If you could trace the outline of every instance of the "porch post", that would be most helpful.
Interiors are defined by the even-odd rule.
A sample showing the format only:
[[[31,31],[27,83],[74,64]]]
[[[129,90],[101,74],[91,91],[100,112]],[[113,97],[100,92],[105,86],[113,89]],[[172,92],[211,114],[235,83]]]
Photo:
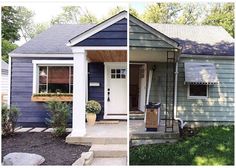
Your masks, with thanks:
[[[86,95],[87,66],[86,52],[85,50],[82,50],[74,52],[74,58],[73,56],[74,61],[73,72],[73,112],[72,117],[73,115],[72,124],[72,131],[71,136],[74,137],[81,137],[85,135],[86,134],[85,119],[85,115]]]

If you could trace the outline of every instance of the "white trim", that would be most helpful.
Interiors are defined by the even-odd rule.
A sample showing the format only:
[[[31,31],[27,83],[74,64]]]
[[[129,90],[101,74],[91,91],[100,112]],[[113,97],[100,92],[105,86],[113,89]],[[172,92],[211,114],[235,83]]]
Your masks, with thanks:
[[[104,119],[114,119],[127,120],[127,114],[121,115],[115,115],[109,114],[111,115],[105,115],[105,112],[104,115]]]
[[[39,64],[41,66],[73,66],[73,62],[75,61],[72,60],[32,60],[33,68],[33,77],[32,90],[32,94],[34,94],[38,93],[38,74],[37,76],[38,72],[38,68]]]
[[[47,65],[51,65],[49,64],[54,65],[66,65],[64,66],[69,65],[73,65],[73,60],[32,60],[33,65],[34,64]]]
[[[180,54],[180,56],[178,57],[183,58],[194,58],[195,59],[202,58],[207,59],[205,58],[210,59],[212,59],[210,58],[215,59],[234,59],[234,56],[220,56],[206,55],[198,55],[184,54]]]
[[[68,46],[72,46],[84,40],[100,31],[104,29],[121,20],[122,19],[127,18],[127,12],[122,12],[118,14],[105,21],[100,24],[97,25],[85,32],[70,40],[66,45]]]
[[[209,96],[209,85],[205,85],[207,89],[207,91],[206,89],[207,95],[205,96],[190,96],[190,84],[188,84],[187,89],[187,99],[207,99]]]
[[[45,57],[60,58],[73,58],[73,53],[69,54],[55,54],[57,53],[53,54],[29,54],[15,53],[9,53],[9,56],[12,57]]]
[[[87,50],[85,51],[94,50],[107,50],[105,51],[110,50],[128,50],[128,47],[124,46],[126,47],[122,46],[121,47],[111,46],[107,47],[109,46],[92,47],[82,47],[74,46],[72,47],[71,48],[73,53],[81,52],[82,51]]]
[[[10,102],[11,104],[11,70],[12,72],[11,65],[11,57],[9,57],[8,66],[8,83],[9,81],[8,85],[9,83],[8,88],[8,100],[7,105],[9,109],[11,106]]]

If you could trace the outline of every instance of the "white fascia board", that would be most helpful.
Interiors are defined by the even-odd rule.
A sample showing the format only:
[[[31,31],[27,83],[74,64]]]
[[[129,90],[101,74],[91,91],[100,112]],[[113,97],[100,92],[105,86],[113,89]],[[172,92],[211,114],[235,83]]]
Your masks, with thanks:
[[[60,58],[71,58],[69,57],[73,58],[73,54],[72,53],[70,54],[28,54],[14,53],[10,53],[9,56],[12,57],[45,57]]]
[[[38,65],[73,65],[73,60],[32,60],[32,63]]]
[[[102,50],[127,50],[128,48],[127,46],[119,47],[106,46],[94,47],[82,47],[74,46],[76,47],[71,47],[73,53],[79,53],[87,51],[91,50],[89,51]]]
[[[157,31],[159,30],[156,30],[152,27],[132,16],[129,17],[130,21],[131,21],[135,23],[144,29],[151,33],[160,38],[164,41],[165,41],[174,47],[178,48],[179,50],[180,48],[180,46],[179,48],[178,43],[173,40],[169,37],[165,35],[160,32]],[[168,41],[165,40],[169,39],[168,40]]]
[[[79,35],[73,39],[72,39],[65,45],[69,46],[72,46],[84,40],[100,31],[108,27],[124,18],[127,18],[127,12],[121,12],[121,13],[115,16],[113,16],[113,17],[94,27],[85,32],[80,35]]]
[[[11,66],[11,57],[9,57],[8,70],[8,83],[9,81],[8,86],[8,98],[7,102],[8,100],[7,105],[9,109],[11,106],[11,74],[12,76],[11,71],[12,73]]]

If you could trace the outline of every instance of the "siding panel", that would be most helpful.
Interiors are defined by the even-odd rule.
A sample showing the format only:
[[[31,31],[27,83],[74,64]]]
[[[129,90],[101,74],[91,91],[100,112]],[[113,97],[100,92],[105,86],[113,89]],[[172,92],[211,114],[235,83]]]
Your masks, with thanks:
[[[21,114],[19,118],[18,123],[19,123],[25,126],[33,126],[32,123],[35,123],[35,125],[45,125],[45,117],[47,117],[47,111],[44,103],[40,103],[34,102],[31,101],[32,91],[33,67],[32,60],[38,59],[39,60],[53,60],[53,58],[12,58],[12,74],[11,79],[12,77],[11,84],[11,105],[15,105],[20,110]],[[64,60],[68,60],[72,58],[64,58],[66,59],[61,59]],[[62,58],[56,58],[57,60]]]
[[[181,58],[179,64],[178,87],[177,112],[177,116],[187,121],[234,121],[234,63],[233,59],[213,59],[208,58],[206,59],[200,58],[196,59],[190,58]],[[187,99],[187,85],[184,85],[184,63],[182,63],[187,61],[200,62],[211,62],[215,64],[218,78],[219,78],[219,85],[213,85],[209,86],[209,96],[206,100],[202,99]]]

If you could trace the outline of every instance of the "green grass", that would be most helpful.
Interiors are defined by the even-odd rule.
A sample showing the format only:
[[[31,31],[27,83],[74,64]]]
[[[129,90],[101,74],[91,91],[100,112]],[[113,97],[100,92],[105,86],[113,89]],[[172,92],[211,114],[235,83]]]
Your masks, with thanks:
[[[190,137],[173,144],[161,144],[147,145],[143,145],[136,147],[132,147],[130,150],[130,165],[234,165],[234,126],[219,126],[215,127],[200,128],[198,134],[190,138]]]

